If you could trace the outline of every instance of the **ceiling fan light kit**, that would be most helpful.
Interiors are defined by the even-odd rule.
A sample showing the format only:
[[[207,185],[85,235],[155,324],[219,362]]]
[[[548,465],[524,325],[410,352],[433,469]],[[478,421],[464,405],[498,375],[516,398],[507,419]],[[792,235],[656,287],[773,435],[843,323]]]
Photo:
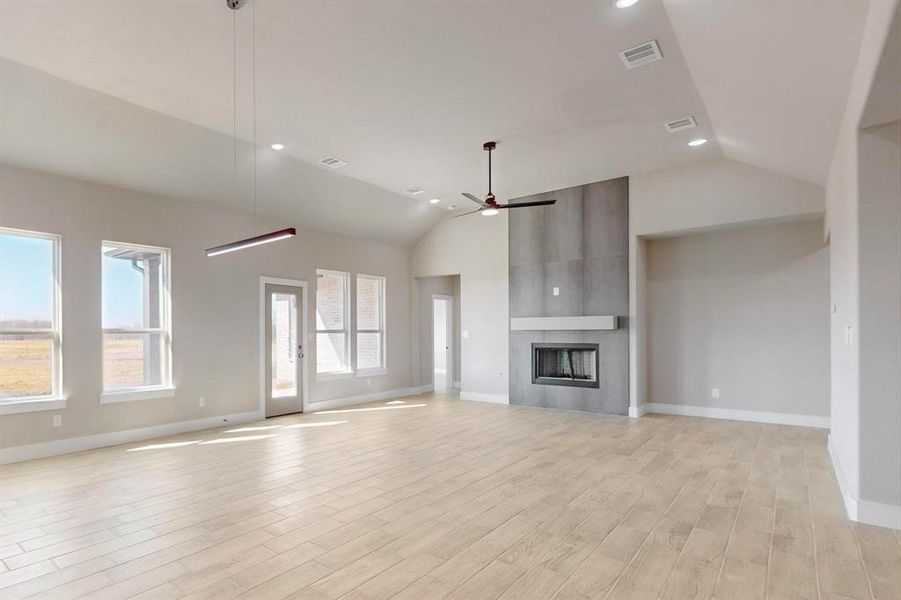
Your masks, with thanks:
[[[500,212],[498,210],[552,205],[556,203],[556,199],[530,202],[501,204],[497,203],[496,198],[492,191],[492,159],[491,154],[496,148],[497,143],[494,141],[488,141],[483,144],[483,149],[489,153],[488,168],[488,193],[483,200],[472,194],[464,192],[461,194],[481,207],[477,210],[462,214],[457,216],[464,216],[477,213],[487,217],[496,215]]]

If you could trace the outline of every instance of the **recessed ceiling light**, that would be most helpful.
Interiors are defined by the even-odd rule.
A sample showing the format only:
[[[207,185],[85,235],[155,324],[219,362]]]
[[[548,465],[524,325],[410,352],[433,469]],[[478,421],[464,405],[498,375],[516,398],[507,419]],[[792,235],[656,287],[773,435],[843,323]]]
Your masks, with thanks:
[[[432,204],[436,204],[440,203],[441,200],[438,198],[433,198],[429,201],[431,205]]]
[[[639,0],[616,0],[613,5],[617,8],[627,8],[637,4]]]
[[[495,208],[486,208],[479,213],[483,216],[494,216],[498,214],[499,210]]]
[[[275,143],[271,145],[272,150],[277,150],[279,151],[284,149],[285,148],[284,144],[279,143]]]
[[[707,143],[709,141],[705,138],[699,138],[697,139],[692,140],[687,144],[691,147],[695,147],[703,145]]]

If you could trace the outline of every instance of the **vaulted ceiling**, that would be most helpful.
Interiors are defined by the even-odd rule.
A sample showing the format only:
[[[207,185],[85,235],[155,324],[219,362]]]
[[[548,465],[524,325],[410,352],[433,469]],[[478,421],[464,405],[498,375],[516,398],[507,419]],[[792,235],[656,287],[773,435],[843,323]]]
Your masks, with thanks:
[[[611,0],[592,2],[293,2],[257,0],[235,14],[220,0],[123,2],[3,0],[0,11],[0,160],[150,192],[249,208],[255,155],[259,211],[295,225],[404,244],[412,243],[448,213],[446,207],[470,208],[459,192],[485,193],[487,181],[482,141],[498,139],[494,192],[506,199],[725,155],[814,183],[823,184],[869,5],[857,0],[771,2],[767,1],[643,0],[629,9],[615,9]],[[656,38],[664,59],[632,70],[625,69],[619,51]],[[668,134],[665,122],[690,115],[699,122],[695,130]],[[319,158],[337,156],[349,164],[335,171],[317,165]],[[705,147],[687,148],[692,136],[712,139]],[[418,197],[403,193],[411,185],[427,189]],[[279,153],[268,148],[275,141],[287,147]],[[240,138],[236,162],[233,132]]]

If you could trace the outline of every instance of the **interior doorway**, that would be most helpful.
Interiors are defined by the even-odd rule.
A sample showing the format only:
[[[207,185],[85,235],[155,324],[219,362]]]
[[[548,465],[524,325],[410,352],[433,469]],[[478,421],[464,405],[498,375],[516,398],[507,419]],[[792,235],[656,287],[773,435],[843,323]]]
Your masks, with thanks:
[[[306,301],[306,282],[261,278],[261,399],[262,409],[266,417],[302,412],[306,387],[305,371]]]
[[[433,294],[432,300],[433,348],[433,388],[436,393],[449,393],[453,388],[453,296]]]

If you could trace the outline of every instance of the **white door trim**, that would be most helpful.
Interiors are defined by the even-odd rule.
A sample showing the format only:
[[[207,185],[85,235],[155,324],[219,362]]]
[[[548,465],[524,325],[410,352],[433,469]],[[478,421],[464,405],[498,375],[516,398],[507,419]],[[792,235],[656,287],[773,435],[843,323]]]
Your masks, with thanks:
[[[447,392],[451,392],[454,388],[454,347],[453,340],[454,318],[454,296],[446,294],[432,293],[432,304],[431,308],[432,320],[432,325],[431,332],[433,361],[432,370],[432,377],[434,385],[434,374],[435,370],[434,361],[434,300],[439,299],[447,300],[446,336],[448,348],[447,353],[447,361],[446,386]]]
[[[266,369],[265,363],[266,357],[265,339],[266,321],[266,310],[265,287],[268,284],[298,287],[302,290],[302,309],[301,330],[298,336],[304,346],[304,355],[302,361],[302,376],[301,387],[302,391],[301,406],[301,412],[309,401],[308,336],[308,281],[260,276],[259,282],[259,409],[262,415],[265,415],[266,389],[265,375]]]

